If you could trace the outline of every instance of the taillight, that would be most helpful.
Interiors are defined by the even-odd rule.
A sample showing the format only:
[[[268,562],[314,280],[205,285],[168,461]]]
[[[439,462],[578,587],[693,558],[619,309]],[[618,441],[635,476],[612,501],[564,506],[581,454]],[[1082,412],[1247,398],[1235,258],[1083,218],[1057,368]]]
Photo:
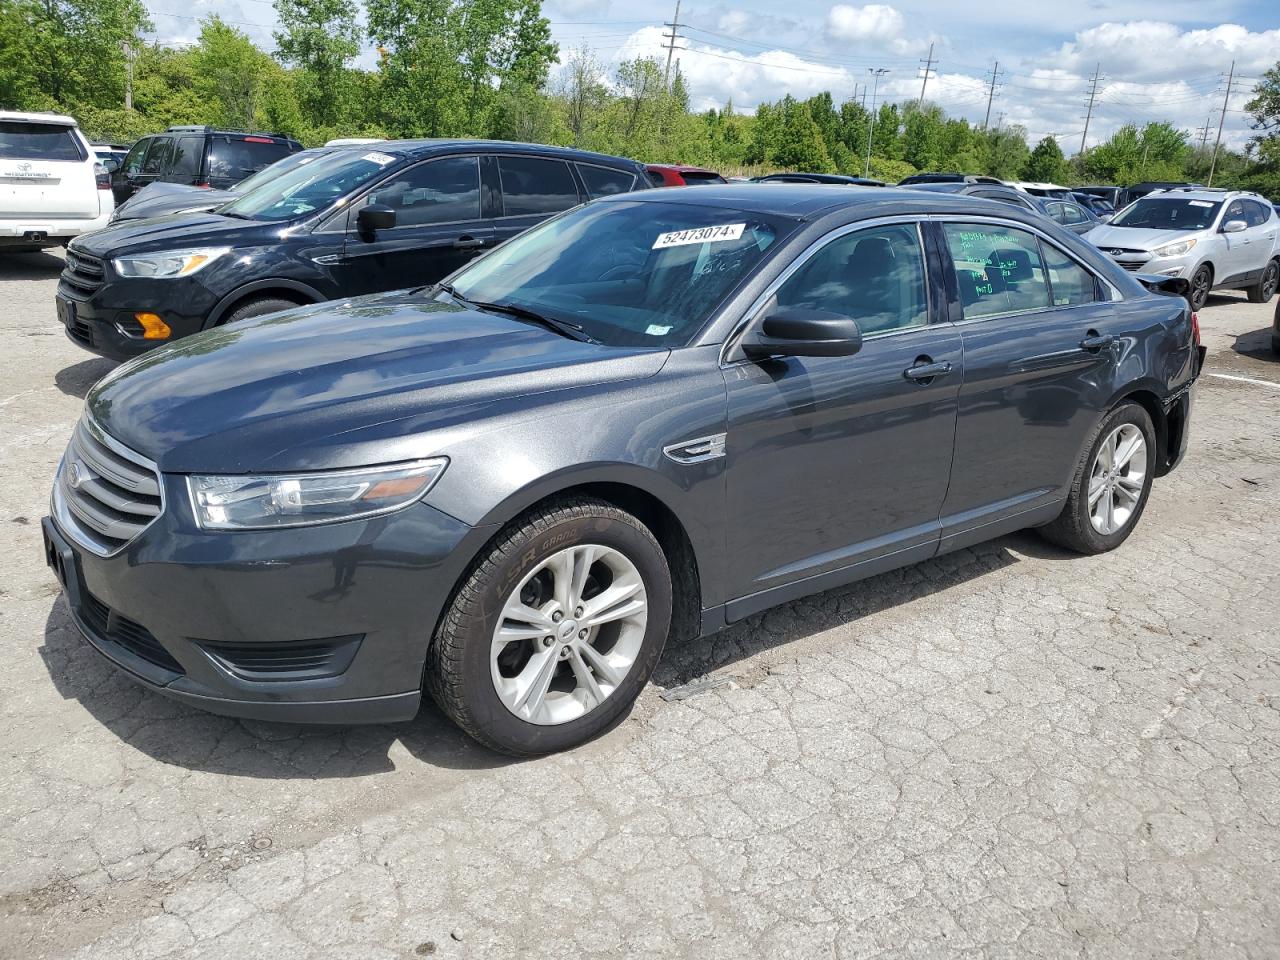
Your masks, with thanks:
[[[198,188],[209,189],[211,188],[211,184],[207,182],[195,183],[194,186]]]
[[[94,163],[94,170],[97,189],[102,190],[111,190],[110,175],[105,166],[100,163]]]
[[[1192,337],[1193,345],[1197,347],[1201,346],[1201,334],[1199,321],[1197,312],[1193,311],[1191,314],[1192,332]]]

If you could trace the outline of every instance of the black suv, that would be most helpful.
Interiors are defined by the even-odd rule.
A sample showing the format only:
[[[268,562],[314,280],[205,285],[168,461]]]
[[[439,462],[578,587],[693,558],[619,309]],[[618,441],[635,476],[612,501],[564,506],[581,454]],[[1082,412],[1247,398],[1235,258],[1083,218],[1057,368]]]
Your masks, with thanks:
[[[477,140],[422,140],[379,143],[364,149],[338,149],[292,169],[210,212],[119,222],[71,243],[57,292],[57,314],[71,340],[100,355],[119,360],[219,324],[309,303],[434,283],[481,252],[584,200],[650,187],[644,166],[635,161],[555,147]]]
[[[157,181],[226,189],[287,155],[300,151],[303,147],[296,141],[279,135],[215,130],[206,126],[171,126],[163,133],[138,139],[111,176],[112,190],[118,206],[144,186]]]

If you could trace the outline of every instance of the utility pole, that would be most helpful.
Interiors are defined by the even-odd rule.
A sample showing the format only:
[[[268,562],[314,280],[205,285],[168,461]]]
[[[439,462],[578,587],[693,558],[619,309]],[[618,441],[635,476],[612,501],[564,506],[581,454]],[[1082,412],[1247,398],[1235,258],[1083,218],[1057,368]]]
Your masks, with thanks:
[[[988,100],[986,112],[982,128],[985,131],[988,127],[992,105],[998,77],[1000,73],[998,59],[994,64],[991,74]]]
[[[124,41],[124,48],[126,72],[125,77],[125,95],[124,106],[126,111],[132,111],[134,62],[134,55],[133,44],[129,41]]]
[[[924,64],[921,91],[918,101],[918,105],[922,104],[927,83],[931,76],[933,64],[936,62],[933,57],[934,45],[931,41],[927,60],[919,60]]]
[[[873,76],[873,89],[871,101],[870,120],[868,129],[866,158],[864,168],[864,178],[869,178],[872,143],[872,138],[875,122],[875,104],[879,78],[891,71],[886,68],[867,68]]]
[[[1087,110],[1082,138],[1080,152],[1082,156],[1085,152],[1088,130],[1095,101],[1098,85],[1101,79],[1100,70],[1100,63],[1098,63],[1095,69],[1095,73],[1090,82],[1089,95]]]
[[[1207,140],[1209,133],[1212,128],[1211,119],[1211,115],[1206,119],[1206,124],[1196,129],[1196,137],[1200,142],[1200,152],[1204,152],[1207,148]]]
[[[1217,132],[1211,164],[1206,186],[1211,188],[1216,166],[1216,162],[1220,146],[1225,119],[1225,115],[1228,109],[1229,99],[1233,91],[1234,71],[1234,59],[1229,71],[1223,105]]]
[[[666,64],[664,74],[664,88],[669,89],[670,85],[670,74],[673,54],[676,47],[676,42],[679,37],[678,30],[682,25],[679,20],[681,0],[676,0],[675,11],[673,22],[663,24],[670,29],[671,33],[661,35],[668,40]]]

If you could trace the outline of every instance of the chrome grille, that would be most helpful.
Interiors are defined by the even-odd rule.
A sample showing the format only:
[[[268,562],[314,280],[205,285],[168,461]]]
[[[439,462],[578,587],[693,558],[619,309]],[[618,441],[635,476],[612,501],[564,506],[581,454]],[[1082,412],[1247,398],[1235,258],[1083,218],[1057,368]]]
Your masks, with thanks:
[[[101,259],[68,249],[65,258],[65,267],[61,275],[59,288],[62,293],[73,299],[87,299],[103,285],[105,273],[104,263]]]
[[[163,502],[160,477],[154,464],[115,441],[90,422],[86,416],[78,424],[60,466],[54,487],[54,514],[66,533],[88,550],[103,556],[115,553],[136,537],[163,512]]]

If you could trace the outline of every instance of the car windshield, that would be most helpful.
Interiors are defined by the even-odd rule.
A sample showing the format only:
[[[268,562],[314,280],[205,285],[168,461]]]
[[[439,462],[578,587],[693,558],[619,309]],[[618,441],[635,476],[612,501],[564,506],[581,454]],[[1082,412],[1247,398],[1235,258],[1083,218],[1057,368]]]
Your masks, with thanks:
[[[1184,198],[1165,198],[1149,197],[1137,200],[1112,220],[1110,226],[1166,230],[1200,230],[1208,228],[1213,222],[1222,203],[1218,202]]]
[[[0,159],[29,159],[53,161],[81,161],[83,157],[73,133],[73,128],[64,124],[40,123],[20,121],[0,121]]]
[[[341,150],[291,168],[217,209],[217,213],[228,216],[265,221],[287,220],[325,209],[338,199],[370,180],[399,158],[376,151],[364,152]]]
[[[309,150],[289,155],[230,187],[229,191],[238,194],[245,194],[271,181],[293,169],[313,162],[331,152],[326,150]]]
[[[616,201],[583,206],[513,239],[454,277],[450,288],[467,301],[515,307],[578,327],[589,338],[611,346],[676,346],[688,343],[723,300],[795,226],[796,221],[726,208],[667,202]]]

